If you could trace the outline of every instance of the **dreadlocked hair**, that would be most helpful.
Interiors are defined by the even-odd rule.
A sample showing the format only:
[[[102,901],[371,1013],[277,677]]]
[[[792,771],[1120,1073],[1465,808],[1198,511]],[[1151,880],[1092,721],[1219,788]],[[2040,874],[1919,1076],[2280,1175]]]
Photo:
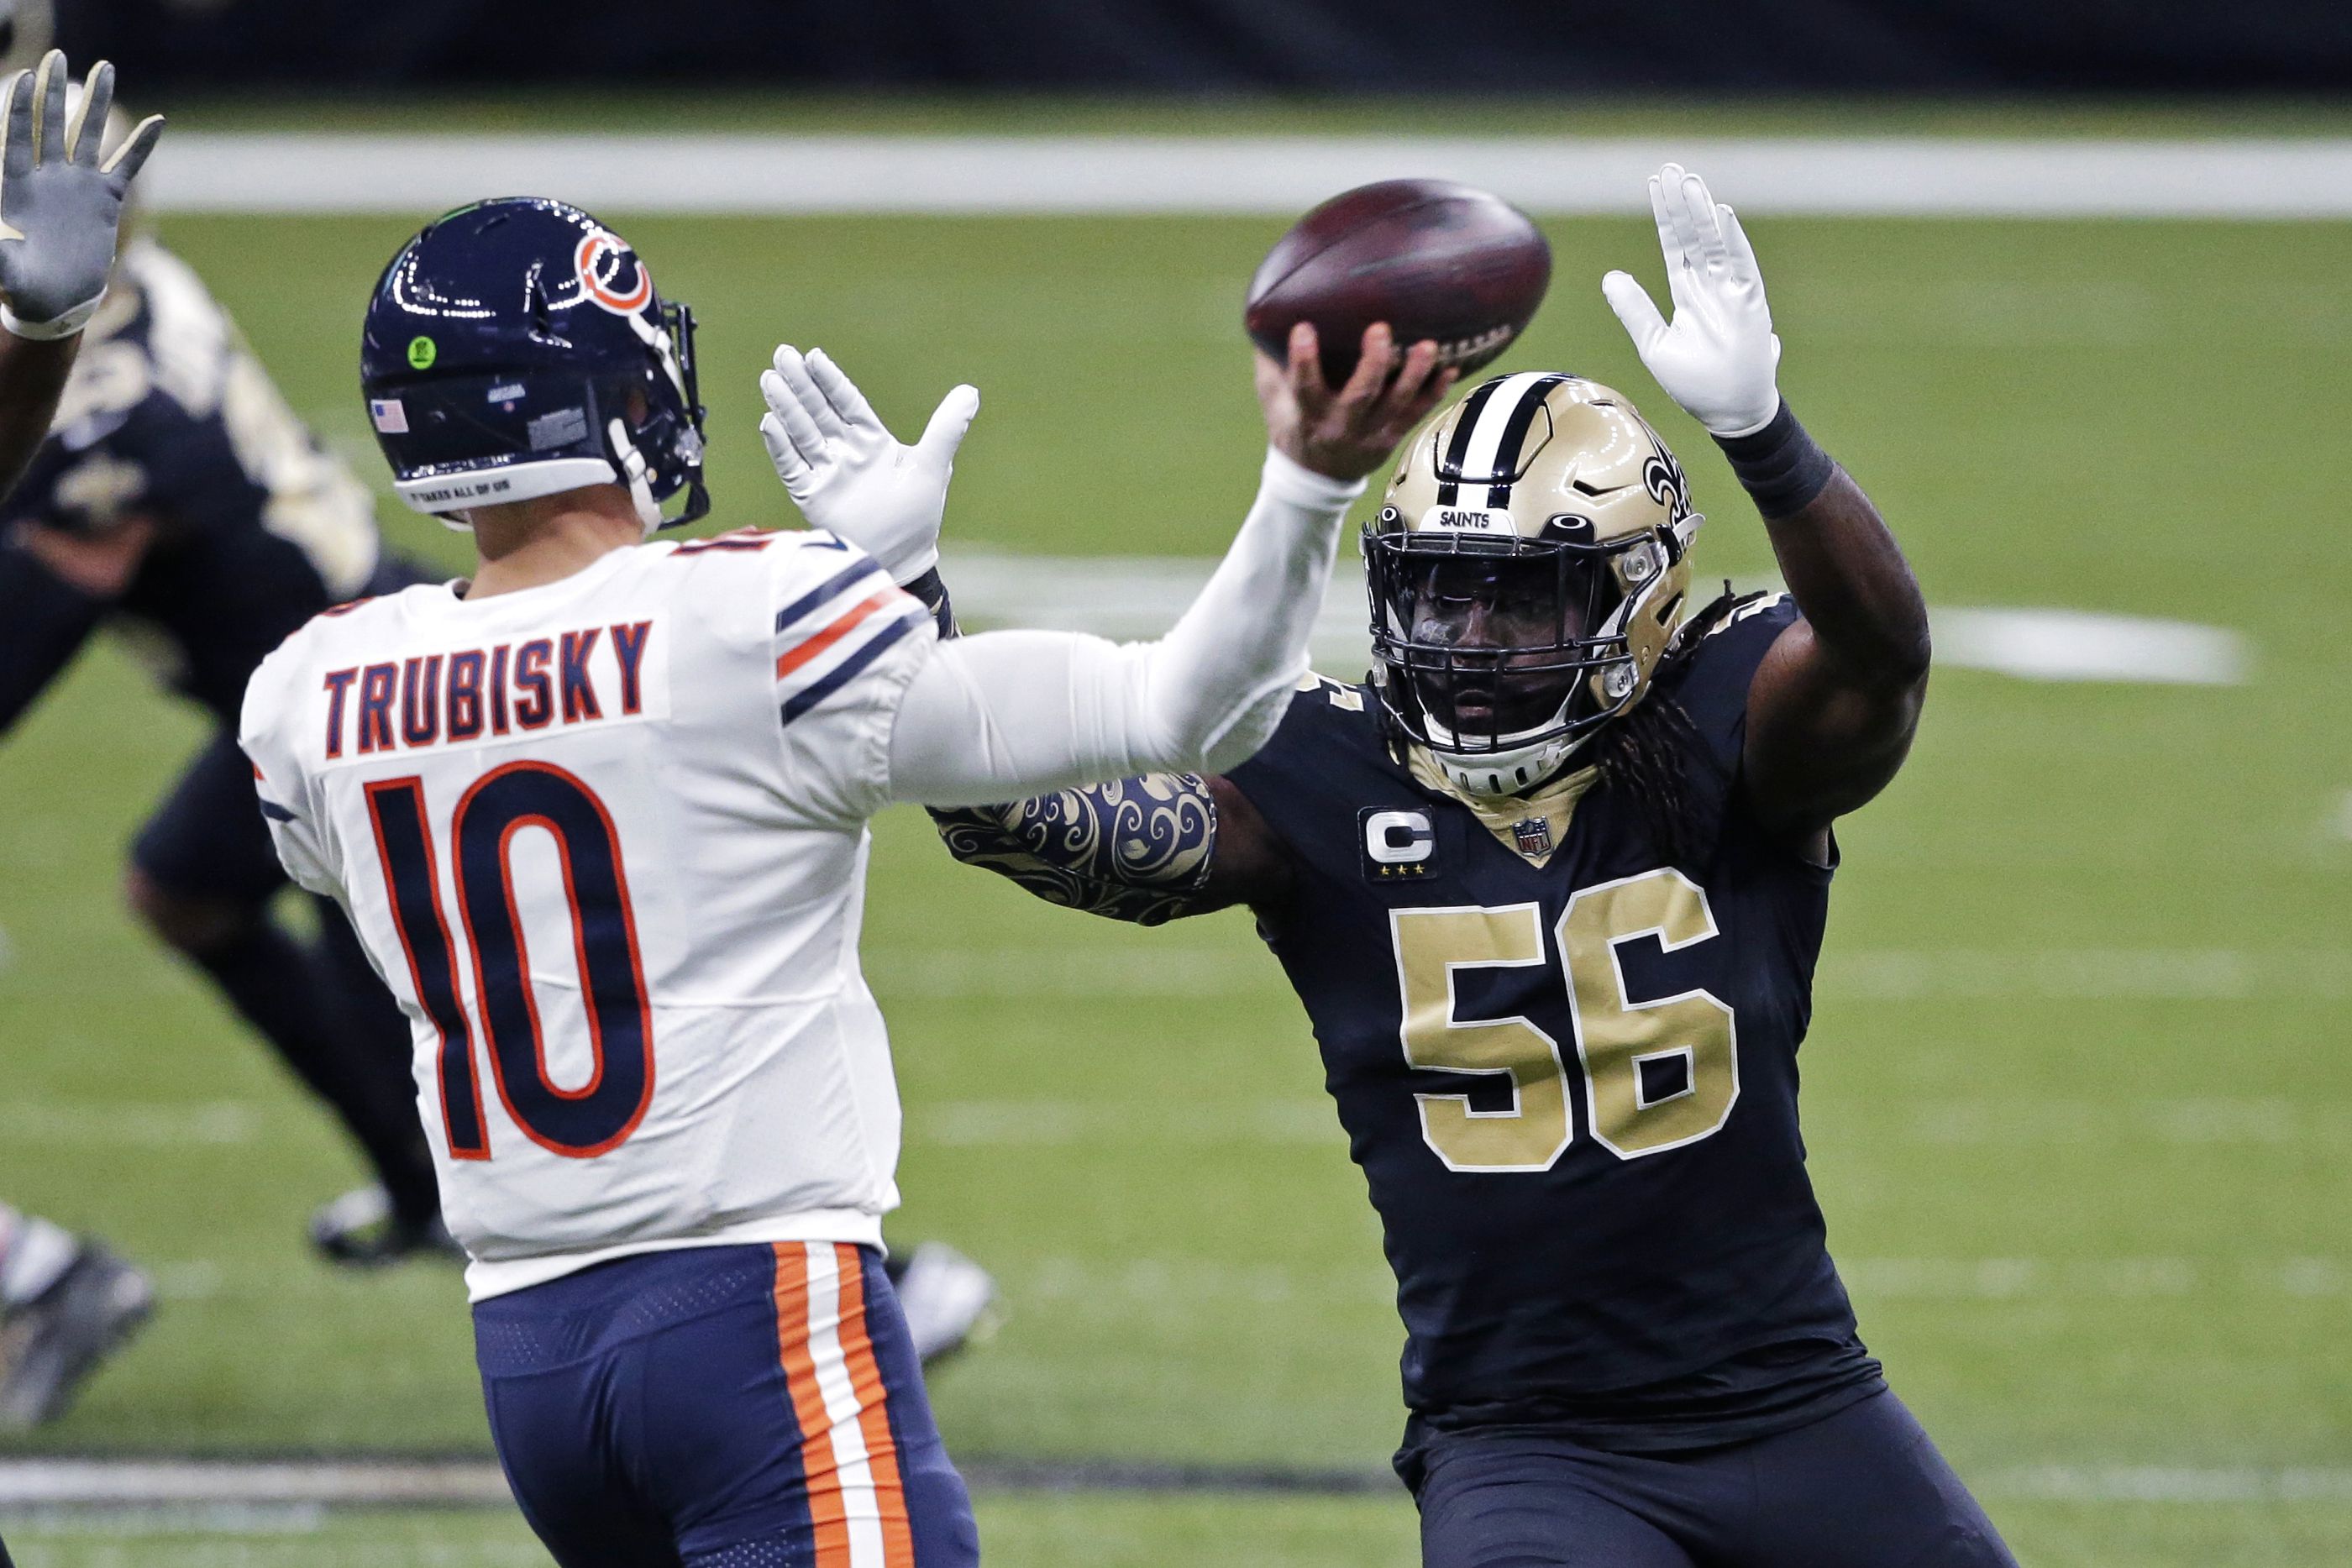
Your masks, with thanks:
[[[1672,693],[1698,643],[1738,602],[1727,582],[1725,592],[1688,621],[1657,667],[1647,699],[1603,729],[1596,740],[1594,757],[1602,787],[1624,796],[1640,817],[1658,852],[1668,862],[1699,869],[1710,860],[1720,832],[1720,819],[1702,802],[1720,797],[1721,791],[1693,792],[1693,769],[1717,774],[1721,770],[1687,713]]]

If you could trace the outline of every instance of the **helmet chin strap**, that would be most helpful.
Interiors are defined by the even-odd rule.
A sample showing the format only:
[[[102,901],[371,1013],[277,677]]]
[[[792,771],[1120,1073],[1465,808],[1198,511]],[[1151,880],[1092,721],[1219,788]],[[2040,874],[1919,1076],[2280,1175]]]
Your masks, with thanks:
[[[1537,789],[1561,771],[1590,735],[1557,737],[1518,747],[1473,754],[1447,751],[1435,743],[1439,727],[1432,721],[1433,743],[1426,748],[1441,772],[1464,792],[1484,798],[1500,798]]]
[[[623,421],[616,417],[608,423],[607,435],[615,455],[620,477],[627,487],[646,538],[650,538],[662,526],[665,518],[648,483],[649,464],[629,437]]]

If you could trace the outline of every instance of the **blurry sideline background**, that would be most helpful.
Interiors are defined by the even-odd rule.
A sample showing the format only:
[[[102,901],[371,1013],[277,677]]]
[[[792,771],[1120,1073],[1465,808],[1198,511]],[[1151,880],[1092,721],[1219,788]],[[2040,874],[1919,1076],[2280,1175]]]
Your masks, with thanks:
[[[621,228],[702,318],[719,527],[792,522],[754,437],[756,370],[778,338],[827,346],[904,432],[959,378],[988,400],[959,467],[947,566],[974,619],[1163,622],[1246,504],[1259,439],[1237,309],[1249,270],[1286,221],[1279,180],[1457,172],[1538,204],[1557,250],[1553,298],[1500,369],[1569,366],[1626,389],[1683,454],[1707,511],[1701,575],[1769,575],[1763,537],[1709,443],[1648,383],[1595,287],[1610,266],[1657,278],[1638,160],[1704,145],[1773,200],[1703,164],[1748,218],[1772,288],[1791,402],[1881,500],[1926,581],[1947,656],[1907,773],[1850,824],[1805,1065],[1814,1172],[1868,1340],[2031,1564],[2317,1564],[2352,1560],[2352,1083],[2346,883],[2352,874],[2352,549],[2343,365],[2352,350],[2352,13],[2338,5],[1533,4],[772,5],[91,0],[58,17],[77,59],[111,53],[134,102],[175,118],[152,172],[157,234],[203,271],[302,414],[382,493],[387,537],[455,565],[463,545],[391,501],[353,385],[358,309],[384,257],[427,215],[498,172],[539,172]],[[982,1479],[982,1527],[998,1563],[1410,1563],[1412,1509],[1380,1471],[1400,1426],[1391,1285],[1297,1008],[1239,914],[1147,934],[1062,914],[946,861],[916,812],[880,822],[866,957],[893,1024],[909,1123],[898,1238],[944,1237],[998,1272],[1011,1321],[935,1386],[950,1443]],[[481,1458],[488,1451],[457,1276],[424,1265],[356,1280],[315,1265],[299,1240],[309,1206],[353,1177],[321,1121],[118,906],[120,851],[199,732],[108,645],[0,747],[0,1196],[107,1236],[160,1273],[163,1310],[64,1422],[0,1454]],[[542,1563],[506,1506],[351,1515],[293,1500],[13,1504],[0,1460],[0,1524],[23,1564]],[[1140,141],[1172,141],[1166,182],[1260,191],[1251,200],[1088,182]],[[1571,172],[1632,160],[1622,195],[1538,201]],[[1203,1485],[1153,1493],[1011,1484],[1120,1476]],[[1867,201],[1841,200],[1837,159],[1885,156]],[[677,174],[655,189],[626,171],[632,147]],[[951,212],[923,172],[961,157]],[[866,200],[824,178],[867,158]]]
[[[2177,0],[2154,5],[2126,0],[1481,0],[1441,5],[1407,0],[916,0],[854,7],[803,0],[688,0],[654,8],[614,0],[417,0],[384,6],[277,0],[68,0],[62,38],[71,49],[104,48],[156,87],[356,83],[399,89],[656,78],[687,88],[719,79],[767,87],[1402,91],[1441,94],[1887,90],[2336,91],[2352,58],[2352,13],[2331,0]]]

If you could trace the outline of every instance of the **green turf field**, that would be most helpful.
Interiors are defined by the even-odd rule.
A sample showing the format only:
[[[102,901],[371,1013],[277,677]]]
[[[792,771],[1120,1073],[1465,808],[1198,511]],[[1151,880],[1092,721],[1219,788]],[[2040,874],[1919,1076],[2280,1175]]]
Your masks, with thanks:
[[[2352,580],[2343,366],[2352,349],[2352,236],[2343,225],[1757,221],[1793,403],[1884,503],[1937,605],[2063,606],[2212,622],[2253,640],[2253,678],[2237,689],[2041,685],[1962,671],[1938,676],[1914,763],[1888,797],[1849,824],[1807,1065],[1813,1167],[1870,1343],[2030,1563],[2119,1567],[2351,1561],[2352,1064],[2347,1060],[2352,665],[2340,599]],[[950,1238],[997,1271],[1013,1310],[1001,1337],[939,1379],[941,1421],[962,1454],[1379,1467],[1398,1433],[1395,1322],[1373,1221],[1327,1105],[1302,1015],[1238,915],[1146,933],[1051,911],[940,854],[919,813],[879,823],[866,958],[893,1025],[910,1119],[898,1236]],[[149,1333],[36,1448],[65,1451],[457,1450],[485,1444],[457,1280],[429,1267],[354,1281],[312,1264],[299,1240],[307,1209],[355,1174],[330,1134],[200,987],[150,947],[116,904],[120,848],[199,730],[107,649],[1,745],[0,1197],[105,1234],[159,1271],[167,1301]],[[1202,555],[1216,550],[1251,492],[1260,439],[1235,319],[1242,283],[1279,224],[1242,221],[669,221],[624,225],[670,291],[700,313],[724,524],[788,517],[756,441],[753,372],[778,335],[824,344],[909,434],[952,380],[978,382],[988,400],[960,464],[951,538],[1035,552]],[[404,229],[383,220],[174,220],[166,236],[213,280],[300,409],[377,476],[352,378],[360,298]],[[1405,1501],[1092,1498],[992,1497],[983,1518],[1001,1563],[1410,1562]],[[1555,298],[1510,365],[1563,363],[1622,385],[1679,447],[1711,512],[1701,572],[1765,570],[1763,538],[1706,442],[1647,383],[1594,287],[1609,265],[1657,276],[1647,224],[1559,224]],[[461,1515],[337,1522],[314,1538],[8,1531],[24,1563],[530,1563],[509,1521]],[[2157,1473],[2229,1478],[2221,1501],[2106,1501]],[[440,529],[387,505],[394,537],[454,559]]]

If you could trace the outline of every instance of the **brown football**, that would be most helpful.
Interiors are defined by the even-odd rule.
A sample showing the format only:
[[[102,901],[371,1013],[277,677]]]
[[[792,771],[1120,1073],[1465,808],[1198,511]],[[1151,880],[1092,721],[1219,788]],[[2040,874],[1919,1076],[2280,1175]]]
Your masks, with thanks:
[[[1389,321],[1401,346],[1429,338],[1440,343],[1441,364],[1472,371],[1498,357],[1526,327],[1544,298],[1552,267],[1549,244],[1527,214],[1489,193],[1442,180],[1393,180],[1361,186],[1335,197],[1309,211],[1276,245],[1252,278],[1244,320],[1254,342],[1278,360],[1286,357],[1288,333],[1298,320],[1311,321],[1318,332],[1325,375],[1333,387],[1343,382],[1358,360],[1362,331],[1374,321]]]

